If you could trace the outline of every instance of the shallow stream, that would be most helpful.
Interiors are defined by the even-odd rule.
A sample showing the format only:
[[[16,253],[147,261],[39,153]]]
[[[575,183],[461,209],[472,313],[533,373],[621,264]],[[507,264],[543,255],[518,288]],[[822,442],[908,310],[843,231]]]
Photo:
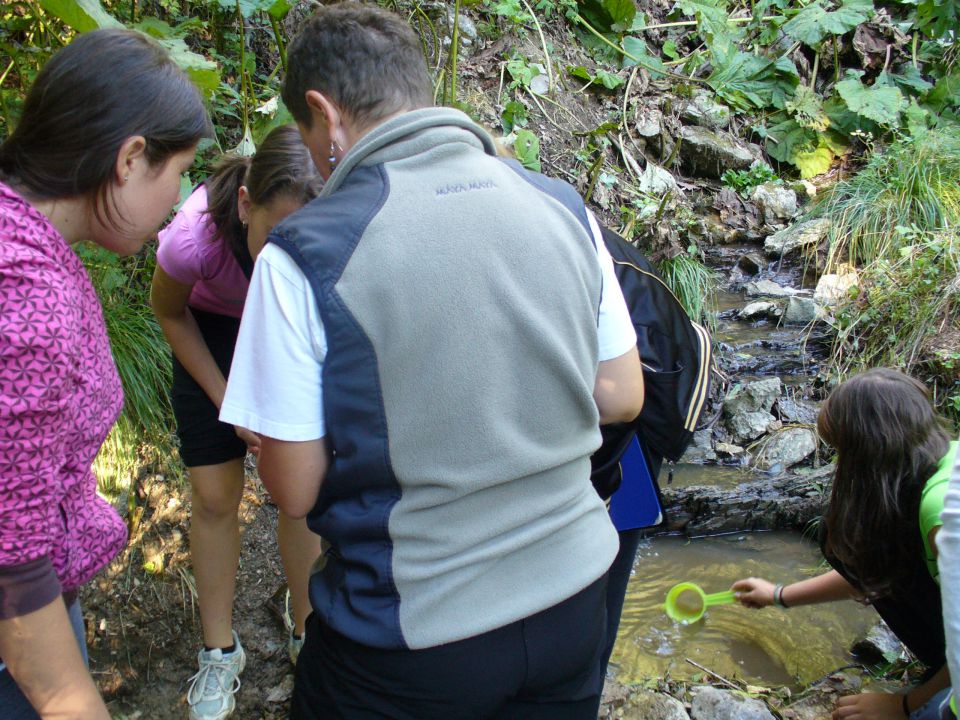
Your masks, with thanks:
[[[612,662],[617,668],[617,679],[624,683],[653,678],[693,679],[704,672],[686,661],[686,657],[726,678],[738,678],[759,686],[807,684],[850,662],[848,648],[878,620],[875,611],[851,601],[802,608],[750,610],[736,604],[711,607],[701,621],[684,627],[668,619],[662,607],[668,588],[680,581],[696,582],[708,593],[727,589],[738,578],[754,576],[787,583],[824,571],[816,545],[793,532],[768,532],[688,540],[680,537],[658,537],[642,543],[631,578]]]

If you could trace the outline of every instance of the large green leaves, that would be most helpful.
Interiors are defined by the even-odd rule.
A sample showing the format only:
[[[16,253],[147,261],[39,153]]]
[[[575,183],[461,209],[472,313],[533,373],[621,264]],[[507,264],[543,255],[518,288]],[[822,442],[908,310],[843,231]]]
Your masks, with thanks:
[[[899,126],[900,115],[908,106],[907,100],[895,85],[876,82],[870,86],[864,85],[860,79],[864,72],[848,70],[843,80],[837,83],[836,90],[851,111],[879,124],[891,127]]]
[[[581,14],[585,17],[594,28],[601,32],[611,32],[619,34],[629,31],[633,25],[637,10],[633,0],[581,0],[579,4]]]
[[[114,18],[106,11],[98,0],[39,0],[43,9],[79,32],[85,32],[99,28],[122,27],[121,23]]]
[[[278,19],[283,18],[289,11],[291,7],[295,4],[295,0],[216,0],[217,4],[225,11],[235,12],[238,6],[241,14],[244,18],[248,18],[257,13],[262,12],[266,12]]]
[[[726,0],[679,0],[676,7],[685,14],[692,16],[696,19],[699,31],[704,35],[708,43],[712,47],[714,43],[727,41],[736,31],[730,25],[728,21],[728,12]]]
[[[741,110],[764,109],[770,107],[783,108],[787,99],[791,96],[799,81],[797,70],[790,59],[785,56],[772,60],[749,53],[731,50],[730,52],[718,52],[713,55],[714,69],[706,81],[722,99]]]
[[[789,36],[812,47],[816,47],[829,35],[843,35],[870,18],[874,10],[872,0],[844,0],[836,10],[828,10],[825,6],[825,0],[815,0],[783,25],[782,29]]]

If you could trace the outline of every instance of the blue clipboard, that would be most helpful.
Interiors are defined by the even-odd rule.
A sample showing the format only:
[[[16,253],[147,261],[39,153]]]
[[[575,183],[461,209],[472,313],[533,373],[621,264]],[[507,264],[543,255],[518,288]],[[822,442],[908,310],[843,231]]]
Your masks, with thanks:
[[[611,496],[610,513],[611,520],[618,531],[622,531],[658,525],[662,520],[662,511],[657,496],[655,485],[637,438],[635,436],[620,461],[622,476],[620,488]]]

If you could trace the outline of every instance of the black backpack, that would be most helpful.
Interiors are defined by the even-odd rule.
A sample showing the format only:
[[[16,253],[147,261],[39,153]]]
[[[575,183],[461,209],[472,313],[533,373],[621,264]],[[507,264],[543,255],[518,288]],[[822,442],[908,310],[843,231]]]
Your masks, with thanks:
[[[606,499],[618,489],[621,480],[619,461],[638,431],[649,454],[673,461],[679,460],[690,442],[709,393],[713,358],[710,336],[704,328],[690,319],[682,305],[651,264],[638,249],[604,226],[601,235],[613,259],[615,270],[637,334],[637,345],[643,367],[645,394],[643,409],[637,419],[631,423],[601,426],[603,442],[592,458],[592,481],[601,497]]]

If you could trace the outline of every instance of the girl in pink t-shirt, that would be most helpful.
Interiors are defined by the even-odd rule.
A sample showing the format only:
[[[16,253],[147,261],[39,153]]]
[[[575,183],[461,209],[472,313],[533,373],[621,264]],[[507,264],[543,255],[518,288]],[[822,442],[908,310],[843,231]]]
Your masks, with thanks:
[[[314,196],[318,190],[316,170],[295,126],[274,128],[253,158],[225,157],[205,184],[196,190],[161,234],[151,296],[154,312],[174,352],[173,406],[183,460],[188,468],[192,490],[191,549],[205,648],[199,654],[200,669],[187,692],[191,719],[223,718],[233,711],[237,676],[245,664],[245,655],[231,622],[240,547],[238,511],[244,482],[244,458],[248,449],[257,453],[260,439],[252,432],[220,422],[218,418],[253,263],[271,228]],[[310,609],[307,590],[310,567],[320,552],[320,538],[307,529],[304,519],[294,520],[280,513],[277,538],[288,579],[293,616],[289,647],[294,662]]]
[[[61,717],[108,720],[110,716],[84,664],[86,646],[76,591],[115,556],[126,542],[125,525],[110,505],[98,497],[90,464],[122,408],[123,393],[112,357],[98,297],[71,244],[88,240],[121,255],[136,253],[169,213],[179,196],[180,176],[191,166],[198,140],[212,131],[199,93],[162,48],[139,33],[123,30],[99,30],[81,34],[45,64],[32,86],[15,130],[0,146],[0,659],[0,714],[6,719]]]

